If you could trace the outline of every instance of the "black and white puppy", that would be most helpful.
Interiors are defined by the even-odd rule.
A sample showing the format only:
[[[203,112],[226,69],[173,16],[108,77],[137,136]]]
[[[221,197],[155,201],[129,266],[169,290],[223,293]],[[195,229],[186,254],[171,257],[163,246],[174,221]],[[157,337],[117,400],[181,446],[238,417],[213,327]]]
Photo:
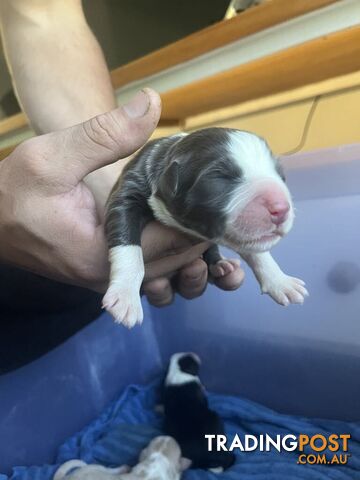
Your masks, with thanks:
[[[268,251],[291,229],[294,218],[293,206],[281,166],[263,139],[251,133],[228,128],[208,128],[188,134],[179,134],[149,142],[127,165],[110,195],[107,206],[105,229],[109,247],[109,258],[111,266],[110,283],[102,304],[117,321],[130,328],[142,322],[143,316],[139,293],[144,275],[144,265],[140,241],[142,230],[148,222],[155,218],[162,223],[213,244],[204,256],[211,274],[217,278],[233,272],[233,264],[219,255],[218,244],[229,247],[238,253],[251,266],[263,293],[268,293],[278,304],[302,303],[308,294],[303,281],[284,274]]]
[[[195,353],[177,353],[172,356],[165,381],[163,395],[163,401],[165,420],[164,428],[167,435],[171,435],[179,443],[183,457],[187,458],[192,461],[192,468],[210,469],[216,472],[220,472],[230,467],[235,461],[234,453],[223,451],[209,451],[205,435],[224,435],[224,425],[218,414],[209,408],[206,394],[198,376],[200,365],[200,358]]]

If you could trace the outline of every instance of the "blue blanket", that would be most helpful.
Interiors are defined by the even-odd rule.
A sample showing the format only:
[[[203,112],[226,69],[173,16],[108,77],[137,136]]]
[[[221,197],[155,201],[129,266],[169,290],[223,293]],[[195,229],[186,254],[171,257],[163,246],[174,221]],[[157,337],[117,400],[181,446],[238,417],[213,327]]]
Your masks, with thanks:
[[[237,458],[234,467],[219,475],[199,470],[189,470],[183,475],[184,480],[222,479],[227,480],[330,480],[360,480],[360,423],[352,423],[324,420],[316,420],[280,414],[251,401],[229,396],[209,394],[210,406],[225,419],[227,433],[231,439],[237,432],[242,439],[245,434],[257,435],[266,433],[273,436],[277,434],[313,434],[348,433],[352,436],[349,446],[350,459],[347,465],[318,465],[314,466],[297,464],[298,453],[294,452],[236,452]],[[67,460],[79,458],[89,463],[98,463],[108,466],[136,463],[139,452],[153,437],[161,433],[162,415],[155,412],[158,387],[158,383],[147,387],[129,386],[119,399],[113,402],[100,417],[67,441],[59,449],[55,465],[51,465],[27,468],[21,467],[14,468],[11,480],[49,480],[58,466]],[[0,474],[0,480],[10,480],[5,476]]]

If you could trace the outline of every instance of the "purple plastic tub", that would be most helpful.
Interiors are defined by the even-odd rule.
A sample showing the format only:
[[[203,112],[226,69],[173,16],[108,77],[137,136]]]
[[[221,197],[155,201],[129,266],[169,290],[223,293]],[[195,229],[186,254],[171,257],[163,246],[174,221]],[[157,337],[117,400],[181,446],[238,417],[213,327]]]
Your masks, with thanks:
[[[360,146],[347,146],[334,149],[293,156],[285,160],[288,182],[295,201],[297,218],[292,233],[274,249],[274,255],[286,272],[305,279],[311,295],[303,306],[280,307],[266,296],[260,296],[258,286],[250,271],[243,287],[238,292],[226,293],[210,287],[202,297],[190,302],[178,298],[173,305],[164,309],[151,309],[145,304],[145,320],[143,326],[130,331],[117,326],[105,315],[42,358],[14,372],[0,377],[0,473],[9,473],[12,466],[51,463],[56,449],[63,440],[87,424],[129,383],[147,383],[164,368],[169,357],[175,351],[194,350],[203,358],[203,379],[208,388],[215,391],[245,396],[282,412],[337,419],[360,420],[360,254]]]

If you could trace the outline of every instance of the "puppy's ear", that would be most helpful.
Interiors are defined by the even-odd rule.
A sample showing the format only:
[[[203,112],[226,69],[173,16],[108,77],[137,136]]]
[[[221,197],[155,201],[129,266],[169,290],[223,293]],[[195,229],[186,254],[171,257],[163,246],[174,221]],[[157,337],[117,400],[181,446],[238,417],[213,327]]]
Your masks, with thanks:
[[[181,471],[184,471],[191,467],[192,463],[192,460],[189,459],[184,457],[181,457],[180,460],[180,467]]]
[[[177,193],[179,185],[179,164],[176,160],[171,162],[169,166],[164,171],[160,179],[159,186],[159,192],[163,198],[173,198]]]

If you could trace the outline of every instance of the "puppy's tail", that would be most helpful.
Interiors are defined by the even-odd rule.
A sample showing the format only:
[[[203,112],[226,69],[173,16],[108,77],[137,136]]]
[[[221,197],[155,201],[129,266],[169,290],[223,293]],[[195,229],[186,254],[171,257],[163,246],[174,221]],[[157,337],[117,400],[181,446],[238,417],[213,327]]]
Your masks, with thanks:
[[[87,464],[81,460],[75,459],[77,460],[71,460],[66,462],[58,468],[54,475],[53,480],[61,480],[72,470],[76,468],[87,466]]]

